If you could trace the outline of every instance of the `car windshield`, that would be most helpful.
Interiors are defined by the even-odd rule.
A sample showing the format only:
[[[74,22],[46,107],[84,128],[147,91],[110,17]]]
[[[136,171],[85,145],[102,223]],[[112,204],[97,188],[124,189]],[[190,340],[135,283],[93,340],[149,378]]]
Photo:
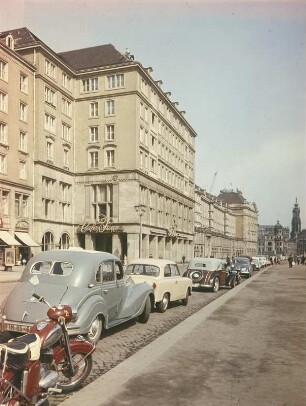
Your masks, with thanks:
[[[71,274],[73,269],[73,267],[72,263],[68,262],[56,261],[40,261],[35,263],[34,263],[31,269],[31,274],[43,274],[58,275],[67,276]]]
[[[130,264],[126,269],[125,273],[129,275],[131,274],[134,275],[143,275],[155,277],[159,276],[160,271],[159,267],[155,266],[156,265],[142,264]]]
[[[239,260],[240,261],[236,261],[236,265],[248,266],[248,262],[247,261],[243,261]]]

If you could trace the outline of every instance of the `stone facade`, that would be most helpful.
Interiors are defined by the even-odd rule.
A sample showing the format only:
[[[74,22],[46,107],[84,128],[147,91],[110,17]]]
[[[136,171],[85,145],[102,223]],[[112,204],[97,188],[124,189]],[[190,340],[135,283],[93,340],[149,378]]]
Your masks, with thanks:
[[[31,223],[31,236],[40,246],[32,249],[32,253],[41,250],[78,245],[85,248],[112,251],[120,257],[134,258],[140,255],[170,258],[179,261],[184,254],[189,259],[193,253],[194,221],[194,174],[195,140],[196,134],[178,107],[161,88],[161,81],[153,80],[151,68],[145,68],[127,54],[121,54],[111,45],[101,46],[57,54],[26,28],[1,33],[0,38],[6,56],[11,53],[28,71],[30,92],[27,96],[28,110],[32,115],[26,131],[34,138],[26,158],[30,163],[27,174],[31,184],[26,183],[29,198],[35,203],[25,219]],[[4,226],[14,235],[15,224],[19,217],[12,212],[8,217],[13,224]],[[23,100],[17,89],[10,91],[9,100]],[[13,146],[11,137],[9,152],[15,156],[19,154],[18,148]],[[12,81],[13,69],[17,69],[17,61],[14,68],[10,68],[9,83],[19,83],[19,78]],[[8,37],[14,41],[14,51],[5,45]],[[140,206],[145,209],[141,216],[135,209]],[[20,123],[16,117],[9,116],[13,123]],[[6,83],[2,80],[0,88],[5,90]],[[18,99],[13,95],[18,91]]]
[[[257,240],[258,218],[257,209],[255,203],[251,204],[244,199],[241,192],[225,191],[221,191],[218,197],[212,195],[199,187],[196,187],[195,192],[196,207],[195,210],[195,248],[194,252],[195,256],[211,256],[223,258],[230,256],[249,255],[253,256],[257,254]]]
[[[0,33],[0,83],[1,101],[0,118],[1,130],[0,151],[1,165],[0,176],[1,182],[0,239],[8,234],[16,241],[14,253],[27,258],[38,251],[73,246],[112,252],[122,259],[131,259],[139,256],[167,258],[180,262],[184,255],[187,260],[197,255],[224,257],[228,255],[257,254],[256,240],[257,208],[243,199],[237,203],[223,201],[195,186],[195,132],[176,103],[161,88],[162,82],[153,79],[152,68],[145,68],[128,53],[121,54],[111,44],[66,52],[56,53],[26,28]],[[7,247],[9,242],[4,240],[3,247]]]

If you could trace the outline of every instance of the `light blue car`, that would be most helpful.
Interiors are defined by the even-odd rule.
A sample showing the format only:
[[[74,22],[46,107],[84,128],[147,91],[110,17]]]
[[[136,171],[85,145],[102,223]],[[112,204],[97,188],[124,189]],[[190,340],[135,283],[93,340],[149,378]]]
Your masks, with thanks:
[[[77,311],[77,321],[67,324],[69,335],[83,334],[96,343],[100,337],[103,329],[108,329],[129,320],[138,318],[140,322],[144,323],[148,321],[154,300],[154,292],[152,286],[145,282],[141,284],[135,284],[132,279],[125,275],[121,261],[115,256],[109,253],[97,251],[90,251],[79,249],[67,249],[65,250],[53,250],[42,252],[32,258],[27,264],[20,280],[2,304],[0,310],[1,330],[10,332],[14,335],[27,332],[32,324],[41,319],[45,319],[48,308],[46,304],[39,302],[31,296],[33,292],[45,298],[51,305],[68,304],[75,307]],[[33,276],[38,278],[39,283],[35,286],[30,281]]]

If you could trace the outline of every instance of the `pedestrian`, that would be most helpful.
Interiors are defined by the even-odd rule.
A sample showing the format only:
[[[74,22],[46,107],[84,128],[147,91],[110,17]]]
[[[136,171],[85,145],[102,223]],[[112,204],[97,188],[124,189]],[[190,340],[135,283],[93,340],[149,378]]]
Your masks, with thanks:
[[[305,262],[305,258],[304,253],[301,258],[301,263],[303,266]]]
[[[293,256],[290,254],[288,258],[289,268],[292,268],[293,260]]]
[[[183,253],[182,260],[183,265],[185,263],[185,259],[186,259],[185,255]]]

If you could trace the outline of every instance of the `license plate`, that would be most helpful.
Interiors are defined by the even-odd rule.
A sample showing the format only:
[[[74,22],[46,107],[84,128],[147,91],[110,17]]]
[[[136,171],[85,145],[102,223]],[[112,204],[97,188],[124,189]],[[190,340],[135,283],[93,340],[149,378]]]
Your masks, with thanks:
[[[9,323],[5,323],[4,325],[4,329],[8,331],[20,332],[25,333],[29,332],[30,328],[30,326],[17,324]]]

